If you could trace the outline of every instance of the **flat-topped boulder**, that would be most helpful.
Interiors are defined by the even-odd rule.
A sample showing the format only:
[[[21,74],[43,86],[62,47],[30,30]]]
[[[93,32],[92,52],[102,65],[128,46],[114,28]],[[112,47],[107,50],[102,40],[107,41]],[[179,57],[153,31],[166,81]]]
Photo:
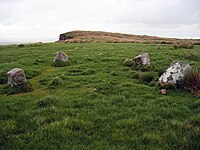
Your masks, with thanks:
[[[23,69],[17,68],[15,68],[13,69],[8,72],[7,73],[8,79],[8,83],[11,87],[24,84],[26,83],[26,77]]]
[[[173,61],[169,67],[163,74],[164,75],[161,75],[158,81],[162,84],[163,83],[170,83],[179,84],[180,82],[183,78],[187,71],[191,70],[192,68],[188,63],[181,61]]]
[[[68,61],[68,57],[66,53],[62,52],[56,52],[56,55],[54,59],[54,62],[64,62]]]
[[[135,64],[140,65],[150,65],[150,58],[148,53],[145,53],[141,54],[135,57],[133,60],[135,63]]]

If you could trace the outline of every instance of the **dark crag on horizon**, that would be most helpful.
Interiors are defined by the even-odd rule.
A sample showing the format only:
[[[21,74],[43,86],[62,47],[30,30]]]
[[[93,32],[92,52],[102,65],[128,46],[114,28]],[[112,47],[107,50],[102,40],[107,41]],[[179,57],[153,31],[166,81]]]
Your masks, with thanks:
[[[72,32],[67,32],[59,35],[59,42],[69,42],[73,43],[90,42],[99,42],[118,43],[137,43],[156,44],[171,44],[182,41],[188,41],[198,45],[200,44],[200,39],[186,39],[168,38],[154,36],[142,35],[125,34],[119,33],[106,32],[98,31],[70,31]]]

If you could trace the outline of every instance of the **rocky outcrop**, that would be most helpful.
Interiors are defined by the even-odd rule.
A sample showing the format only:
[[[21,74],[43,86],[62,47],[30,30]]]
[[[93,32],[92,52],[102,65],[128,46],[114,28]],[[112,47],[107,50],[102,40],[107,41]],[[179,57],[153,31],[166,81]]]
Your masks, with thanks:
[[[119,33],[104,32],[98,31],[70,31],[72,32],[68,32],[60,34],[59,41],[60,42],[80,43],[87,42],[97,42],[120,43],[133,43],[158,44],[173,44],[174,42],[178,42],[182,39],[170,38],[163,38],[154,36],[140,35],[125,34]],[[199,44],[200,43],[198,39],[187,39],[187,41],[191,41],[197,44]]]
[[[181,80],[182,78],[183,80],[183,78],[187,71],[188,71],[192,69],[191,67],[188,63],[181,61],[176,61],[172,62],[170,66],[161,76],[158,81],[161,83],[170,83],[179,84]]]
[[[24,84],[26,83],[26,78],[25,74],[23,70],[19,68],[15,68],[13,69],[8,72],[7,73],[8,79],[8,83],[11,87]]]
[[[66,53],[62,52],[56,52],[56,57],[54,58],[54,62],[64,62],[68,61],[68,55],[67,57]]]
[[[135,57],[133,60],[135,63],[135,64],[140,65],[150,65],[150,58],[148,53],[145,53],[141,54]]]
[[[59,41],[64,41],[70,39],[72,39],[74,37],[68,33],[63,33],[65,34],[60,34],[59,39]]]

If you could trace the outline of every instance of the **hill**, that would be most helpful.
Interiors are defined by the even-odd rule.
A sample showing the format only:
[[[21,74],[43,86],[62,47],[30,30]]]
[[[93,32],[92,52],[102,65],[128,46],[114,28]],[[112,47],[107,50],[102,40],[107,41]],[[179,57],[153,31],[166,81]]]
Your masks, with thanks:
[[[42,43],[4,46],[0,46],[0,149],[92,149],[177,149],[181,150],[188,149],[192,149],[196,150],[200,148],[200,117],[199,113],[200,103],[199,99],[184,91],[178,90],[172,90],[166,95],[160,95],[156,83],[160,73],[168,67],[173,60],[182,60],[187,62],[194,68],[200,66],[200,46],[196,45],[191,49],[182,49],[184,48],[173,49],[173,45],[164,44],[157,48],[157,44],[115,43],[99,43],[95,42],[87,43],[67,43],[60,42],[56,43]],[[10,95],[6,95],[7,83],[6,72],[16,67],[21,68],[25,71],[28,82],[32,85],[33,91],[25,93]],[[142,69],[123,66],[123,60],[127,58],[132,58],[139,54],[144,52],[148,52],[151,60],[151,68]],[[62,51],[68,54],[69,58],[69,65],[65,67],[54,67],[50,65],[53,64],[54,54],[58,51]],[[189,53],[194,52],[197,57],[186,57],[185,53]],[[144,80],[149,77],[153,81]]]
[[[87,42],[99,42],[118,43],[144,43],[148,44],[152,43],[157,44],[171,44],[175,42],[180,42],[178,41],[184,40],[194,42],[194,44],[200,44],[200,39],[186,39],[168,38],[164,38],[155,36],[139,35],[126,34],[116,33],[107,32],[95,31],[71,31],[73,32],[69,32],[61,34],[60,33],[59,42],[70,42],[74,43]]]

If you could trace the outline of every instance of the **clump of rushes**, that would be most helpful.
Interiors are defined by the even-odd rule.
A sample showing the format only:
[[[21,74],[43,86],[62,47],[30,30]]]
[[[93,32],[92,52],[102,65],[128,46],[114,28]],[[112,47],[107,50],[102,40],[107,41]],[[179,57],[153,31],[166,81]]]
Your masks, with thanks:
[[[198,53],[195,51],[185,51],[184,54],[184,56],[186,59],[197,60],[199,57]]]
[[[127,67],[132,67],[134,65],[134,61],[131,59],[126,59],[123,61],[123,65]]]
[[[157,71],[158,73],[159,78],[166,70],[166,69],[161,68],[157,70],[159,71]]]
[[[0,70],[0,84],[4,84],[7,83],[7,75],[6,77],[7,71],[3,70]]]
[[[158,44],[156,47],[157,50],[160,50],[161,46],[161,44]]]
[[[149,86],[155,86],[156,85],[156,81],[151,81],[149,84]]]
[[[54,77],[51,82],[49,86],[49,88],[56,88],[63,85],[64,82],[62,78],[58,77]]]
[[[131,75],[131,77],[135,79],[139,79],[140,78],[140,74],[137,72],[133,72]]]
[[[180,48],[179,43],[175,42],[173,45],[174,49],[176,49]]]
[[[181,82],[182,88],[187,91],[188,91],[198,97],[200,97],[200,69],[195,69],[188,71],[185,75]]]
[[[157,85],[159,89],[173,90],[177,89],[176,88],[176,84],[172,82],[165,82],[167,83],[158,82],[158,84]]]
[[[140,80],[145,83],[149,83],[154,80],[154,75],[151,73],[141,73],[140,76]]]
[[[195,44],[191,41],[185,40],[181,40],[183,41],[175,42],[174,45],[174,49],[182,48],[189,49],[193,49],[194,45]]]
[[[6,86],[2,91],[3,94],[11,95],[16,94],[22,93],[31,92],[33,89],[30,83],[28,82],[25,83],[20,85],[16,85],[12,87],[10,86]]]
[[[138,71],[144,72],[148,72],[156,69],[155,68],[154,66],[146,65],[135,65],[137,64],[133,65],[132,69]]]
[[[58,61],[54,61],[51,65],[51,66],[56,67],[64,67],[69,66],[69,62],[67,61],[62,61],[64,62]]]
[[[35,104],[37,108],[41,108],[53,106],[57,106],[58,100],[58,98],[54,96],[48,95],[47,96],[40,98],[42,99],[37,100]]]

